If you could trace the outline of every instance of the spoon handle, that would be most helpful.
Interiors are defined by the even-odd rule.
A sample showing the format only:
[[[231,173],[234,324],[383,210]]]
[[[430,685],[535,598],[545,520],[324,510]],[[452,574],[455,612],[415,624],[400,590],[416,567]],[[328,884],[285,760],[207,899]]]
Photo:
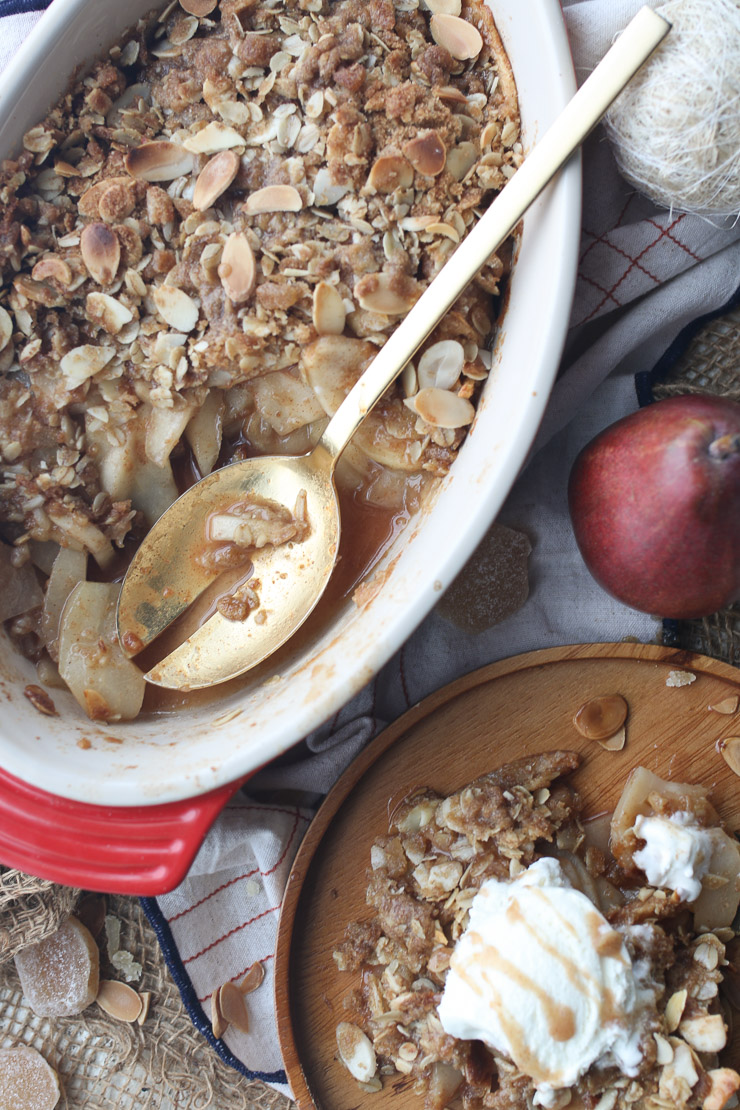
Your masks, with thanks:
[[[390,337],[334,414],[312,454],[322,458],[332,471],[339,456],[364,418],[495,250],[499,247],[537,197],[595,127],[612,103],[670,30],[671,24],[648,7],[642,7],[576,94],[569,102],[436,277]]]

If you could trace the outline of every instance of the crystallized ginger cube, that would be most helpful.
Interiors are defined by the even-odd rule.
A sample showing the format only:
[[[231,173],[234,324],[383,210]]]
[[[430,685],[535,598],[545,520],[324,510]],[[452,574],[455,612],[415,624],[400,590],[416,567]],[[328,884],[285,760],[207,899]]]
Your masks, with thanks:
[[[24,1045],[19,1045],[12,1048],[0,1050],[0,1105],[3,1110],[52,1110],[56,1106],[60,1096],[60,1088],[57,1073],[35,1049]]]
[[[49,1017],[66,1016],[79,1014],[96,999],[99,981],[99,953],[95,940],[85,926],[75,916],[70,916],[57,931],[37,944],[24,949],[14,956],[24,996],[36,1015]]]

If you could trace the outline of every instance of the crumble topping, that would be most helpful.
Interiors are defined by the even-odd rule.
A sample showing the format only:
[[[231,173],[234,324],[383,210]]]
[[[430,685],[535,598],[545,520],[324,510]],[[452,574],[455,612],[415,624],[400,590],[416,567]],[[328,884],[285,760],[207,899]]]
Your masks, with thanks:
[[[624,851],[617,859],[590,843],[581,821],[581,801],[566,779],[579,761],[575,752],[555,751],[510,763],[445,798],[425,789],[414,792],[392,814],[389,833],[372,844],[367,891],[368,919],[350,924],[333,956],[340,971],[352,973],[356,986],[346,1000],[347,1013],[337,1032],[339,1058],[366,1090],[376,1090],[399,1074],[411,1077],[426,1110],[460,1105],[464,1110],[517,1110],[531,1107],[668,1110],[678,1107],[718,1110],[732,1103],[740,1078],[734,1070],[720,1065],[719,1054],[726,1045],[733,967],[730,959],[737,942],[732,924],[740,896],[737,881],[740,846],[728,836],[733,858],[707,884],[713,894],[729,886],[735,891],[729,910],[720,896],[713,907],[689,905],[674,892],[649,886]],[[638,1056],[628,1075],[609,1062],[591,1066],[574,1084],[561,1090],[537,1089],[532,1077],[506,1054],[480,1040],[460,1040],[444,1030],[439,1010],[452,959],[482,888],[503,891],[545,864],[594,905],[608,935],[618,937],[647,1003],[641,1012]],[[679,799],[698,823],[723,833],[701,787],[667,783],[639,767],[626,785],[620,813],[675,811]],[[548,935],[548,915],[535,921],[537,935]],[[546,990],[547,980],[540,968],[535,979]],[[621,828],[612,824],[613,847]]]
[[[484,0],[464,0],[457,15],[420,7],[418,0],[223,0],[217,4],[186,0],[169,4],[154,22],[142,22],[25,135],[22,154],[2,163],[0,235],[0,519],[6,540],[46,565],[51,544],[86,552],[108,573],[125,542],[136,543],[187,482],[244,453],[302,453],[315,443],[345,394],[522,159],[515,82]],[[428,483],[447,472],[473,418],[499,295],[511,261],[511,240],[487,264],[434,332],[420,358],[370,413],[339,465],[339,483],[398,506],[416,503]]]

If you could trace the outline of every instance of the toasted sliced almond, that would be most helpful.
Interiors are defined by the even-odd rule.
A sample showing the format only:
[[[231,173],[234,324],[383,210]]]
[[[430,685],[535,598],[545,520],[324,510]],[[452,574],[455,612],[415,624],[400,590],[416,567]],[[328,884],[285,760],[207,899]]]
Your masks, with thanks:
[[[446,390],[451,389],[458,380],[462,371],[464,362],[464,350],[461,344],[455,340],[442,340],[427,348],[419,359],[417,371],[419,387],[426,388],[433,387]]]
[[[456,16],[460,16],[462,5],[460,0],[424,0],[426,8],[434,14],[446,14]]]
[[[151,992],[140,992],[140,996],[142,1005],[141,1011],[136,1019],[136,1023],[141,1026],[145,1021],[148,1016],[150,1009],[152,996]]]
[[[483,47],[483,41],[479,31],[472,24],[456,15],[438,12],[431,16],[430,29],[435,42],[448,51],[453,58],[463,61],[477,57]]]
[[[257,961],[250,967],[240,985],[239,988],[243,994],[251,993],[257,989],[263,981],[265,976],[265,970],[263,962]]]
[[[446,161],[446,168],[456,180],[461,181],[466,175],[477,159],[478,151],[474,143],[465,141],[450,149],[447,154]]]
[[[256,265],[253,253],[246,237],[243,232],[233,232],[228,238],[224,246],[218,271],[223,288],[232,303],[241,304],[248,300],[254,290],[256,282]]]
[[[86,299],[86,310],[91,319],[100,323],[109,334],[117,334],[128,323],[133,319],[133,314],[125,305],[109,295],[99,292],[89,293]]]
[[[367,185],[379,193],[384,194],[391,193],[398,188],[406,188],[412,184],[414,176],[414,170],[407,158],[394,154],[382,156],[376,159],[371,168],[368,178]]]
[[[97,997],[97,1004],[107,1013],[118,1020],[132,1023],[137,1021],[143,1009],[142,997],[132,988],[125,983],[115,980],[101,980]]]
[[[218,1007],[226,1023],[243,1033],[249,1033],[249,1023],[244,996],[237,986],[231,982],[226,982],[219,988],[218,997]]]
[[[727,737],[719,740],[717,744],[717,748],[725,761],[730,768],[736,775],[740,776],[740,737]]]
[[[469,401],[447,390],[433,387],[429,387],[420,390],[414,397],[405,399],[404,403],[427,423],[437,427],[454,429],[470,425],[475,417],[475,409]]]
[[[200,173],[197,179],[193,194],[193,204],[195,208],[202,211],[210,207],[225,191],[233,182],[238,172],[240,164],[239,157],[231,150],[224,150],[212,157]]]
[[[228,1027],[228,1023],[225,1020],[220,1008],[219,998],[220,988],[213,991],[211,997],[211,1020],[213,1036],[217,1039],[222,1038]]]
[[[158,311],[167,324],[179,332],[188,333],[196,326],[199,313],[198,306],[190,296],[176,287],[163,284],[155,288],[152,295]]]
[[[419,173],[428,176],[436,176],[444,170],[446,159],[446,146],[436,130],[432,130],[411,140],[404,145],[403,150],[405,157]]]
[[[101,347],[90,345],[81,345],[69,351],[60,361],[60,367],[69,385],[73,388],[81,384],[104,368],[115,355],[115,349],[108,347]]]
[[[198,19],[194,16],[179,19],[172,28],[169,34],[169,40],[171,44],[178,46],[190,40],[196,34],[199,24]]]
[[[52,280],[66,287],[71,284],[72,274],[69,265],[62,259],[57,256],[49,255],[37,262],[34,266],[32,272],[32,279],[39,281]]]
[[[740,1089],[740,1075],[734,1069],[728,1068],[711,1069],[706,1073],[711,1085],[709,1092],[705,1097],[702,1106],[702,1110],[723,1110],[730,1100]]]
[[[673,1047],[668,1039],[659,1033],[654,1033],[653,1035],[656,1046],[656,1062],[660,1065],[670,1064],[673,1061],[674,1053]]]
[[[597,741],[604,750],[609,751],[620,751],[624,748],[626,741],[626,729],[624,726],[610,737],[603,739]]]
[[[129,152],[125,159],[125,167],[133,177],[150,182],[168,181],[190,173],[195,165],[192,154],[182,146],[166,140],[156,140],[143,143]]]
[[[715,1053],[719,1052],[725,1047],[727,1040],[726,1028],[722,1016],[718,1014],[702,1014],[696,1017],[682,1019],[678,1027],[678,1032],[689,1045],[697,1051]]]
[[[240,133],[233,128],[219,121],[213,121],[197,132],[184,140],[183,145],[186,150],[195,154],[211,154],[232,148],[246,145],[246,140]]]
[[[180,6],[184,11],[197,17],[202,18],[210,14],[218,6],[218,0],[179,0]]]
[[[589,699],[577,710],[572,722],[579,733],[589,739],[604,740],[615,735],[627,719],[628,705],[625,699],[619,694],[613,694]]]
[[[451,101],[455,103],[468,104],[467,98],[461,90],[453,86],[441,86],[434,89],[438,98]]]
[[[86,226],[82,231],[80,239],[80,248],[83,261],[91,277],[100,285],[108,285],[114,280],[119,266],[121,253],[120,241],[114,231],[106,223],[96,222]]]
[[[460,235],[457,230],[451,225],[444,222],[438,222],[431,225],[427,228],[428,233],[435,235],[443,235],[456,243],[460,241]]]
[[[737,694],[724,699],[717,703],[709,705],[708,709],[723,715],[733,715],[737,710],[740,703],[740,698]]]
[[[301,210],[303,206],[303,201],[297,189],[289,185],[272,185],[257,190],[251,194],[242,206],[242,210],[248,215],[252,215],[270,212],[289,211],[294,212]]]
[[[368,1082],[375,1076],[377,1065],[375,1051],[369,1039],[356,1025],[346,1022],[340,1022],[336,1030],[336,1037],[340,1058],[352,1076],[359,1081]]]
[[[344,330],[346,315],[346,311],[342,297],[335,287],[325,282],[319,282],[314,289],[313,300],[313,323],[318,335],[341,335]]]
[[[367,274],[358,280],[354,287],[354,292],[361,307],[367,310],[388,315],[405,315],[415,303],[415,298],[404,295],[392,287],[392,279],[390,275],[381,272],[374,274]]]
[[[338,184],[333,181],[328,167],[322,167],[317,173],[313,182],[314,204],[318,206],[330,206],[335,204],[351,190],[351,185]]]
[[[664,1016],[667,1030],[670,1034],[677,1029],[680,1023],[686,1003],[688,995],[687,991],[683,989],[671,995],[666,1005]]]
[[[99,204],[103,195],[113,187],[122,184],[126,185],[130,184],[130,177],[116,177],[105,179],[91,186],[83,193],[78,202],[78,211],[81,216],[91,219],[96,219],[100,216]]]
[[[438,222],[438,217],[434,216],[419,216],[417,217],[405,217],[401,219],[400,226],[402,230],[418,232],[426,230],[431,226]]]
[[[0,351],[4,350],[12,338],[13,330],[13,321],[6,309],[0,306]]]

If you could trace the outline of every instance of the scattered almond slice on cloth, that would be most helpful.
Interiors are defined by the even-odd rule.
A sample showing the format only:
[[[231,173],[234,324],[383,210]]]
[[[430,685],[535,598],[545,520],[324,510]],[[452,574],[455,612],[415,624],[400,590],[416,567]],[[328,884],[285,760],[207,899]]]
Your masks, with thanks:
[[[0,1050],[0,1106],[5,1110],[52,1110],[58,1103],[61,1093],[57,1072],[50,1066],[41,1054],[29,1046],[19,1045],[11,1048]]]
[[[35,945],[20,950],[14,957],[24,997],[36,1015],[44,1017],[70,1016],[80,1013],[94,1001],[98,992],[99,976],[99,952],[95,941],[88,929],[75,916],[70,916],[57,931]]]
[[[142,997],[132,988],[126,984],[116,980],[102,980],[100,986],[97,997],[97,1003],[108,1015],[118,1020],[130,1023],[138,1022],[143,1009],[144,1003]]]
[[[436,610],[443,618],[463,631],[473,634],[480,633],[510,617],[523,606],[529,594],[528,563],[531,545],[527,535],[495,522],[471,558],[437,605]]]

